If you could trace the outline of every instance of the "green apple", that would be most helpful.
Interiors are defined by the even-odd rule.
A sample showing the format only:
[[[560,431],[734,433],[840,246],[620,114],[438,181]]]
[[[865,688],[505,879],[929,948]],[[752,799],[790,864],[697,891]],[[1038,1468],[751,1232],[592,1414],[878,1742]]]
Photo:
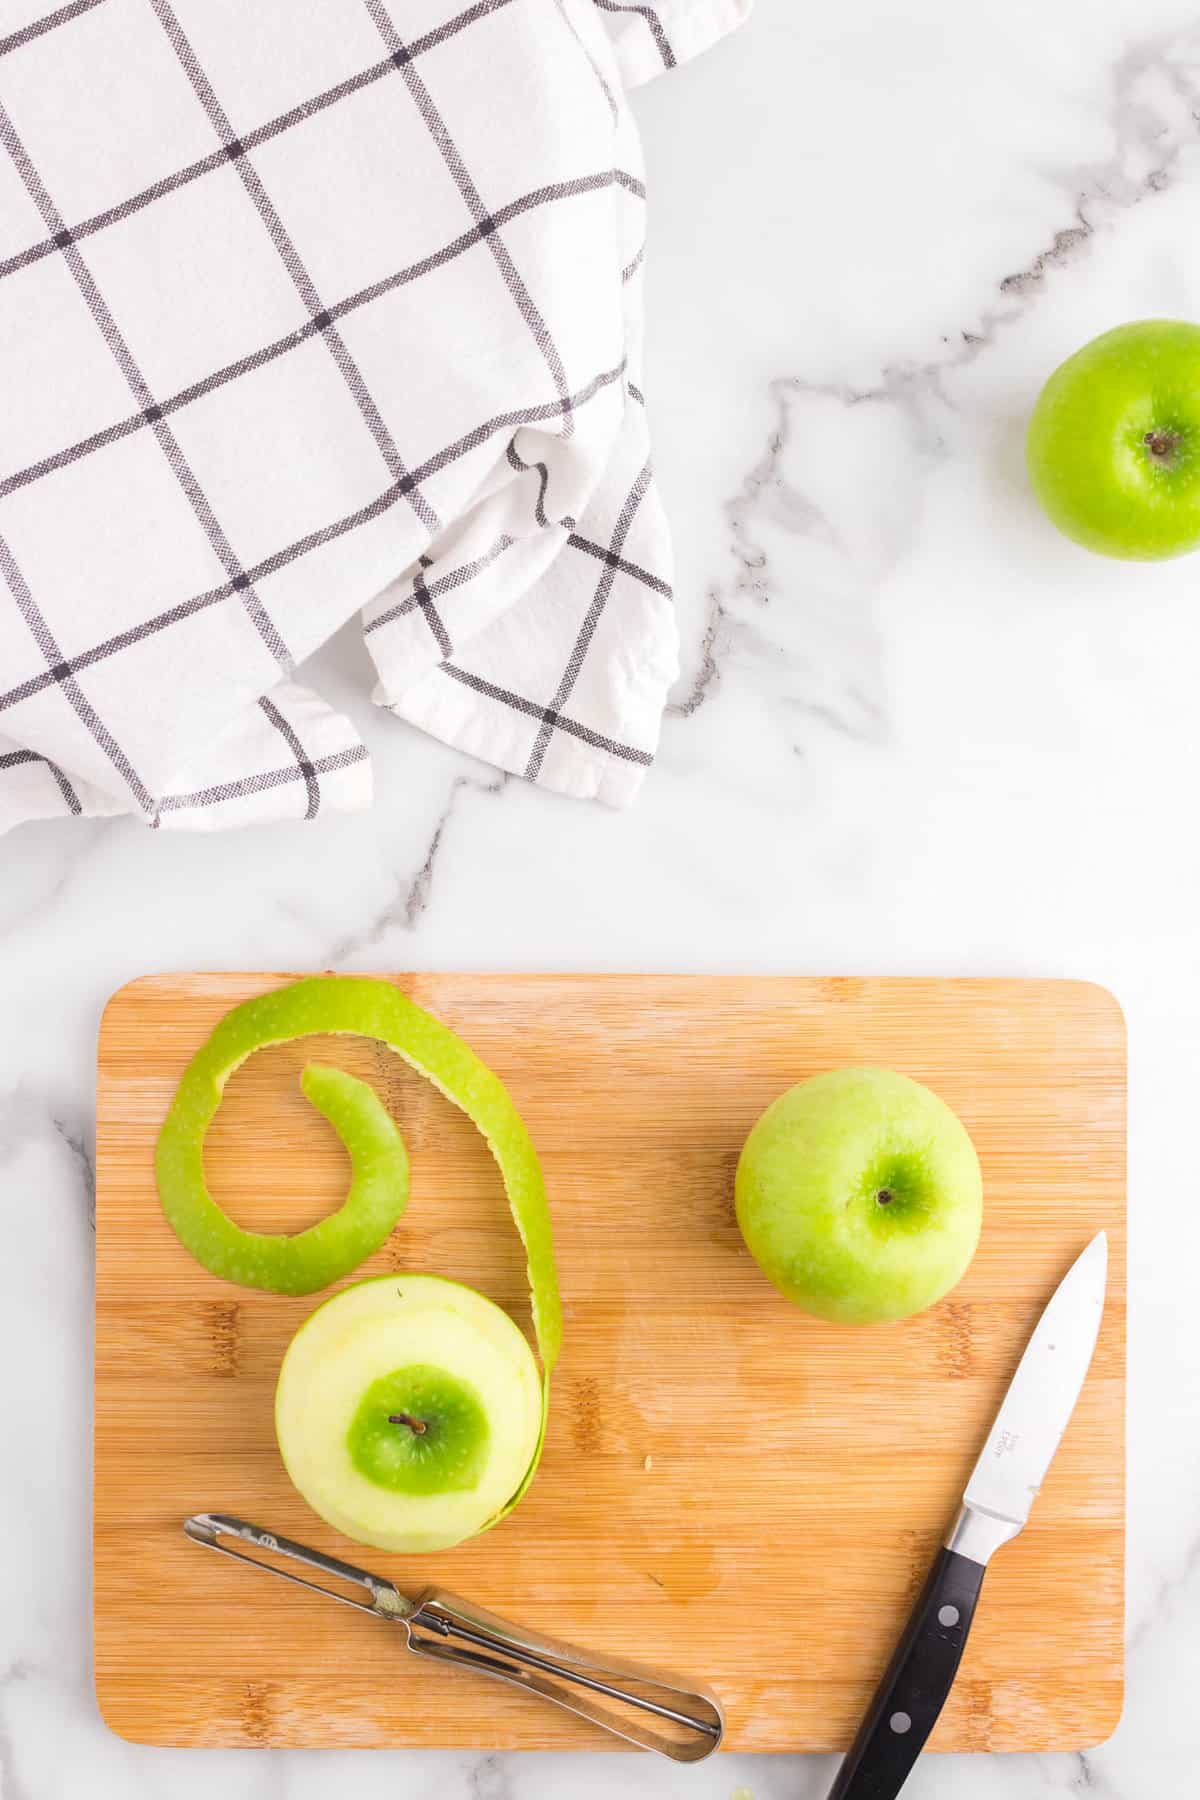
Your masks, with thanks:
[[[1050,519],[1069,537],[1093,551],[1120,558],[1150,561],[1172,557],[1200,546],[1200,326],[1183,321],[1147,320],[1122,325],[1092,340],[1054,371],[1038,398],[1027,430],[1027,466],[1034,491]]]
[[[497,1521],[520,1491],[540,1445],[543,1406],[542,1379],[531,1348],[511,1317],[484,1296],[463,1285],[434,1276],[384,1276],[355,1283],[318,1307],[296,1333],[283,1359],[276,1390],[275,1423],[279,1447],[290,1478],[309,1505],[335,1529],[363,1544],[384,1550],[416,1552],[445,1549],[470,1538]]]
[[[845,1068],[816,1076],[776,1098],[756,1122],[743,1147],[736,1175],[736,1216],[749,1250],[770,1280],[804,1310],[827,1320],[863,1324],[907,1317],[933,1304],[958,1282],[972,1259],[982,1225],[982,1178],[976,1151],[962,1122],[935,1093],[903,1075],[881,1068]]]

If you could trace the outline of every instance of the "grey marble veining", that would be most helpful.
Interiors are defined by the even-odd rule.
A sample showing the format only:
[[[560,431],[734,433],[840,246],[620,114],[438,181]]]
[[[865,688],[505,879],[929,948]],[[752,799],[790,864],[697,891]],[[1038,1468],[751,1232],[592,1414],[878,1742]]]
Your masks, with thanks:
[[[0,1268],[0,1350],[6,1365],[0,1512],[0,1800],[207,1798],[307,1800],[349,1783],[367,1800],[599,1800],[599,1796],[820,1800],[834,1765],[827,1759],[724,1757],[689,1773],[633,1757],[157,1752],[120,1744],[98,1721],[89,1686],[89,1492],[93,1044],[105,995],[138,971],[176,967],[609,967],[1072,974],[1109,983],[1125,1004],[1131,1043],[1128,1702],[1114,1740],[1078,1756],[924,1759],[909,1788],[920,1800],[1157,1800],[1194,1791],[1200,1743],[1200,1347],[1194,1295],[1200,1236],[1194,1121],[1200,1029],[1200,834],[1197,830],[1198,563],[1144,569],[1097,562],[1057,538],[1032,508],[1021,475],[1022,422],[1049,368],[1093,333],[1131,316],[1200,314],[1200,33],[1192,8],[1162,0],[1013,0],[952,11],[940,0],[808,10],[762,1],[749,30],[641,99],[651,181],[649,385],[661,478],[676,527],[684,662],[656,771],[638,808],[621,816],[553,801],[417,737],[364,704],[360,646],[346,633],[321,655],[321,688],[368,732],[378,763],[375,815],[220,839],[188,839],[107,823],[27,829],[0,845],[0,1194],[8,1234]]]

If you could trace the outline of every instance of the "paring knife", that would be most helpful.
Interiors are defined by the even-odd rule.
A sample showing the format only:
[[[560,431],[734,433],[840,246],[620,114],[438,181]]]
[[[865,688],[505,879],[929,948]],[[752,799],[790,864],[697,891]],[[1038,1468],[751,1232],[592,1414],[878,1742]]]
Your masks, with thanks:
[[[1021,1532],[1068,1423],[1092,1359],[1104,1304],[1107,1273],[1107,1237],[1102,1231],[1073,1264],[1047,1305],[1027,1345],[964,1494],[961,1508],[829,1795],[829,1800],[893,1800],[902,1788],[943,1707],[957,1672],[991,1554]]]

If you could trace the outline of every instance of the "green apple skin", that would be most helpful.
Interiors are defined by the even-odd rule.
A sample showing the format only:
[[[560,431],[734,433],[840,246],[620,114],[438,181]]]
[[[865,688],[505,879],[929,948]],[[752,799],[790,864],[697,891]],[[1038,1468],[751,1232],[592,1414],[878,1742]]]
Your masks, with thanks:
[[[1091,550],[1115,558],[1150,561],[1169,558],[1200,547],[1200,326],[1185,321],[1147,320],[1122,325],[1092,340],[1054,371],[1040,394],[1029,422],[1026,445],[1027,468],[1034,492],[1050,519],[1065,535]]]
[[[478,1390],[440,1368],[425,1364],[410,1364],[377,1378],[364,1392],[345,1438],[354,1468],[374,1483],[398,1492],[420,1494],[469,1491],[477,1486],[489,1452],[490,1427]]]
[[[241,1285],[290,1294],[310,1294],[348,1273],[384,1242],[408,1204],[409,1168],[403,1137],[382,1102],[368,1085],[337,1068],[311,1063],[302,1070],[301,1087],[308,1100],[328,1119],[350,1157],[352,1184],[343,1206],[296,1236],[248,1231],[236,1225],[207,1194],[202,1167],[203,1123],[197,1134],[194,1113],[177,1099],[161,1133],[155,1160],[163,1212],[183,1244],[211,1273]],[[213,1110],[221,1091],[216,1086]]]
[[[813,1077],[776,1098],[756,1122],[743,1147],[736,1175],[736,1215],[748,1248],[768,1278],[800,1308],[823,1319],[850,1324],[869,1324],[908,1317],[932,1305],[958,1282],[974,1255],[982,1224],[982,1178],[977,1155],[964,1125],[941,1099],[919,1083],[885,1068],[843,1068]]]
[[[511,1317],[474,1289],[437,1277],[400,1274],[367,1279],[344,1289],[315,1310],[296,1333],[283,1359],[276,1390],[275,1425],[281,1455],[291,1480],[312,1509],[340,1532],[362,1544],[389,1551],[426,1552],[455,1546],[493,1524],[519,1492],[539,1449],[543,1412],[542,1381],[533,1351]]]
[[[354,1180],[344,1207],[293,1238],[240,1231],[207,1192],[203,1156],[204,1140],[229,1078],[257,1049],[317,1033],[362,1036],[385,1044],[464,1112],[484,1137],[499,1169],[513,1218],[526,1252],[535,1333],[546,1372],[545,1405],[548,1409],[549,1377],[561,1348],[562,1318],[548,1205],[537,1152],[505,1086],[460,1037],[388,981],[363,977],[317,976],[296,981],[248,1000],[228,1011],[186,1067],[157,1143],[156,1174],[164,1216],[187,1250],[215,1275],[247,1285],[290,1294],[310,1293],[341,1278],[382,1242],[408,1199],[408,1166],[400,1133],[370,1089],[343,1072],[310,1064],[301,1081],[305,1092],[342,1138],[351,1159]]]

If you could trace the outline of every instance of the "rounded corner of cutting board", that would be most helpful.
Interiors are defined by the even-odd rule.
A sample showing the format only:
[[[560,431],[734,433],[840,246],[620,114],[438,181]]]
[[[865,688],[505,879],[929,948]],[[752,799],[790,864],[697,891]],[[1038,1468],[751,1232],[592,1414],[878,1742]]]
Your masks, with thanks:
[[[1115,1736],[1123,1720],[1127,1697],[1127,1686],[1123,1666],[1120,1673],[1106,1688],[1104,1708],[1097,1705],[1095,1712],[1089,1721],[1089,1733],[1086,1743],[1073,1743],[1067,1747],[1074,1754],[1089,1752],[1104,1746]]]
[[[136,1006],[141,993],[153,993],[163,978],[153,974],[144,974],[130,978],[109,993],[102,1006],[97,1029],[98,1050],[101,1055],[107,1038],[118,1022],[131,1006]]]
[[[148,1728],[143,1719],[137,1694],[122,1697],[110,1690],[101,1667],[97,1664],[93,1686],[93,1695],[99,1720],[110,1735],[121,1741],[138,1747],[167,1748],[176,1747],[178,1740]]]
[[[1089,1013],[1098,1021],[1103,1021],[1111,1030],[1113,1039],[1120,1047],[1123,1057],[1127,1051],[1128,1027],[1123,1002],[1114,990],[1100,981],[1080,977],[1076,978],[1060,978],[1058,985],[1077,994]]]

